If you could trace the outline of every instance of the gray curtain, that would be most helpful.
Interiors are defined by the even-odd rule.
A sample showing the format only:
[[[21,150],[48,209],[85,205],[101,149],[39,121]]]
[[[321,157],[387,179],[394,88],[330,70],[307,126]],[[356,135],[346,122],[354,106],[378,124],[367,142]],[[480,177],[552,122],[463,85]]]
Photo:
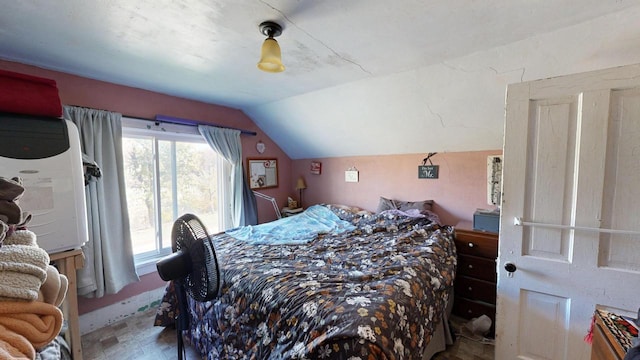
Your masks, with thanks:
[[[256,201],[245,180],[242,161],[242,148],[240,138],[241,131],[237,130],[203,125],[199,125],[198,129],[200,133],[211,147],[219,154],[229,161],[232,166],[231,174],[232,184],[228,197],[231,201],[232,217],[232,227],[236,227],[246,225],[255,225],[257,221]]]
[[[243,208],[241,221],[241,225],[245,226],[248,225],[258,225],[257,202],[255,196],[253,192],[249,186],[249,182],[246,177],[247,177],[246,171],[242,170],[243,176]]]
[[[79,129],[82,151],[100,167],[102,175],[97,181],[92,181],[85,186],[89,239],[83,248],[85,259],[85,267],[79,270],[77,280],[78,294],[88,297],[98,297],[119,292],[125,286],[139,280],[135,267],[131,239],[124,180],[122,144],[121,114],[100,110],[69,106],[64,106],[64,117],[72,121]]]

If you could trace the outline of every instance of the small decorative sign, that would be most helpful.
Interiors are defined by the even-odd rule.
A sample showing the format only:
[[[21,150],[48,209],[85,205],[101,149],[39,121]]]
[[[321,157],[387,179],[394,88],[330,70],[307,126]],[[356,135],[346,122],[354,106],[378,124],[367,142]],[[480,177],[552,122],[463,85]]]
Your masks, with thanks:
[[[359,180],[359,172],[356,170],[349,170],[345,171],[345,181],[348,182],[358,182]]]
[[[311,163],[310,170],[311,174],[320,175],[321,173],[321,162],[317,161],[311,161]]]
[[[247,174],[249,178],[250,188],[252,189],[273,188],[278,187],[278,183],[277,158],[247,158]]]
[[[502,165],[502,155],[492,155],[487,157],[487,179],[488,183],[487,188],[487,202],[491,205],[500,206],[501,200],[501,187]]]
[[[423,179],[438,179],[438,174],[439,166],[437,165],[422,165],[418,167],[418,178]]]

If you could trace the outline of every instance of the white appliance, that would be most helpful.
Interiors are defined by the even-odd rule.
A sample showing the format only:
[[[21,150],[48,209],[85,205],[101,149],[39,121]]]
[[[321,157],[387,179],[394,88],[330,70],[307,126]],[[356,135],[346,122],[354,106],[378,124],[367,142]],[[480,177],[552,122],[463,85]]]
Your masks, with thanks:
[[[79,132],[71,121],[55,118],[6,114],[0,114],[0,176],[7,178],[20,177],[26,190],[18,202],[23,211],[32,213],[32,218],[26,227],[37,235],[37,243],[50,254],[81,247],[88,239],[84,178]]]

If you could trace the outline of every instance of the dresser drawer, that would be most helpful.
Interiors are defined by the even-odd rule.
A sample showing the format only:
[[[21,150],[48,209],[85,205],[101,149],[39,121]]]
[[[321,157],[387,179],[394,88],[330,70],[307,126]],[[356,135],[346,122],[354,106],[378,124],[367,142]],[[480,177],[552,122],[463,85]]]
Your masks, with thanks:
[[[496,270],[496,263],[494,259],[487,259],[474,256],[463,255],[459,254],[458,257],[457,274],[460,275],[467,276],[495,283],[497,279]]]
[[[481,301],[495,305],[496,303],[496,284],[489,282],[464,276],[457,276],[455,280],[455,296]]]
[[[478,256],[488,258],[497,258],[498,252],[498,236],[495,234],[473,232],[473,233],[461,230],[456,230],[455,235],[455,241],[456,249],[459,254],[464,254]]]
[[[482,315],[487,315],[494,321],[496,309],[495,305],[490,304],[482,302],[459,297],[456,297],[454,300],[453,312],[458,315],[467,319],[476,318]]]

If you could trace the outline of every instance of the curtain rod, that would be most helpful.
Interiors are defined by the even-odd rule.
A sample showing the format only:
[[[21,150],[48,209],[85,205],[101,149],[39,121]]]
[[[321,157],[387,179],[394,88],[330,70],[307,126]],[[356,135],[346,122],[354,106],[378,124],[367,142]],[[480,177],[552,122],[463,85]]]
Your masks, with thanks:
[[[243,134],[252,136],[256,136],[257,132],[242,129],[233,127],[225,126],[194,120],[174,117],[163,115],[156,115],[156,119],[151,119],[128,115],[123,113],[122,116],[130,118],[149,121],[171,123],[175,124],[192,126],[203,125],[213,126],[221,128],[225,128],[229,129],[238,130]],[[73,105],[69,104],[68,106],[87,108],[86,106]],[[95,110],[110,111],[112,110],[97,109]]]
[[[237,128],[208,123],[203,122],[195,120],[174,117],[163,115],[156,115],[155,120],[161,122],[192,126],[203,125],[213,126],[221,128],[225,128],[229,129],[238,130],[243,134],[254,136],[258,135],[256,132]]]

